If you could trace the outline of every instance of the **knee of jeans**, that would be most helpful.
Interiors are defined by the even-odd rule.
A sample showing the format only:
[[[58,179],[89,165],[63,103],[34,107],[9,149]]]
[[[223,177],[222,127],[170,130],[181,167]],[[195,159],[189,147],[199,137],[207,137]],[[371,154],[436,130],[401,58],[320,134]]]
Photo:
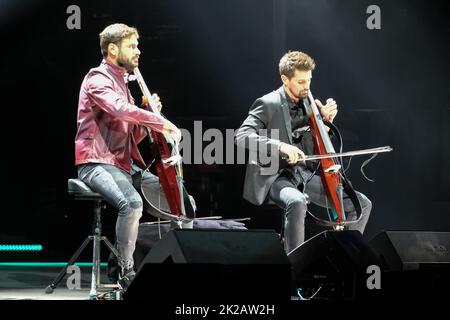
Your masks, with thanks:
[[[141,200],[134,200],[136,201],[131,201],[119,209],[119,215],[128,216],[138,219],[142,217],[143,208],[143,204]]]
[[[363,214],[370,214],[372,207],[372,202],[366,197],[362,197],[361,201],[362,211],[363,209]]]
[[[303,216],[303,219],[306,215],[307,205],[306,197],[299,197],[299,198],[288,201],[286,205],[286,216],[288,215],[295,214],[299,214]]]
[[[295,198],[291,198],[286,201],[286,206],[287,208],[299,206],[303,206],[306,207],[307,205],[307,198],[302,194],[298,194]]]

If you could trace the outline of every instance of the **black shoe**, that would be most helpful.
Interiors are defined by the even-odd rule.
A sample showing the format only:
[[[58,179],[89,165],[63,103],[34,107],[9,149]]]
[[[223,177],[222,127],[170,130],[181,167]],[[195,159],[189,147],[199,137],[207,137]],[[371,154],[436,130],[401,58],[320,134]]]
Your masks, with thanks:
[[[135,277],[135,271],[132,269],[128,269],[130,270],[125,270],[122,276],[122,272],[119,273],[119,278],[118,283],[124,292],[126,291],[134,279]]]

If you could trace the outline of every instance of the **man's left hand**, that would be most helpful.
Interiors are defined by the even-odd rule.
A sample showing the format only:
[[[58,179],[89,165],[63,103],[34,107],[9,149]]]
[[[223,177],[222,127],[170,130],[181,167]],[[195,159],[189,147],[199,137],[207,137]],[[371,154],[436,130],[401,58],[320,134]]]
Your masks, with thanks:
[[[331,98],[327,99],[325,106],[321,102],[321,101],[316,99],[315,101],[319,109],[324,120],[331,122],[333,122],[333,121],[336,116],[338,111],[337,108],[337,104],[335,100]]]
[[[157,106],[158,111],[161,111],[162,107],[162,103],[160,102],[160,98],[155,92],[152,96],[153,101],[156,103],[156,108]]]

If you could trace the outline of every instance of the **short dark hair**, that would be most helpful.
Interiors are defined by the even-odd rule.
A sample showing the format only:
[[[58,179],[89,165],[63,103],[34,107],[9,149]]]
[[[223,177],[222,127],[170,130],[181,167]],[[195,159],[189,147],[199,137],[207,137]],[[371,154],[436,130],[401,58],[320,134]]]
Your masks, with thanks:
[[[289,51],[288,53],[284,54],[282,58],[280,59],[279,68],[280,75],[284,75],[290,78],[293,76],[296,69],[302,71],[309,71],[314,70],[315,66],[315,61],[307,54],[300,51]]]
[[[108,26],[99,34],[101,51],[103,56],[107,58],[108,52],[108,47],[110,43],[115,44],[119,46],[122,40],[131,36],[135,34],[138,39],[140,37],[136,28],[127,26],[126,24],[116,23],[117,24],[112,24]]]

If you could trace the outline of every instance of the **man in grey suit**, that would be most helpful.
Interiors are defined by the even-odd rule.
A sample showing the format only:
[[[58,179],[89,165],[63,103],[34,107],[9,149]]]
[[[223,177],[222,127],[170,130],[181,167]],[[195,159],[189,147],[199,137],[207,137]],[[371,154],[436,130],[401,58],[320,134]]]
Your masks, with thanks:
[[[250,153],[245,177],[243,197],[250,202],[256,205],[261,205],[267,203],[274,203],[283,210],[285,215],[284,236],[285,252],[289,253],[304,242],[305,234],[304,229],[308,203],[312,202],[323,207],[327,207],[327,198],[319,175],[314,174],[318,163],[312,162],[298,162],[307,154],[313,154],[313,141],[308,124],[309,116],[306,111],[303,101],[308,95],[315,63],[311,57],[301,51],[287,52],[281,59],[279,65],[280,76],[283,84],[280,88],[257,99],[253,104],[246,119],[236,133],[235,141],[238,146],[248,149]],[[369,218],[372,205],[369,199],[360,192],[356,192],[362,210],[361,218],[358,222],[345,227],[363,232]],[[323,105],[319,100],[315,101],[324,119],[332,123],[337,113],[337,104],[331,97]],[[344,192],[343,196],[344,208],[348,220],[356,220],[357,214],[355,207],[348,195]],[[288,159],[284,166],[282,158]]]

